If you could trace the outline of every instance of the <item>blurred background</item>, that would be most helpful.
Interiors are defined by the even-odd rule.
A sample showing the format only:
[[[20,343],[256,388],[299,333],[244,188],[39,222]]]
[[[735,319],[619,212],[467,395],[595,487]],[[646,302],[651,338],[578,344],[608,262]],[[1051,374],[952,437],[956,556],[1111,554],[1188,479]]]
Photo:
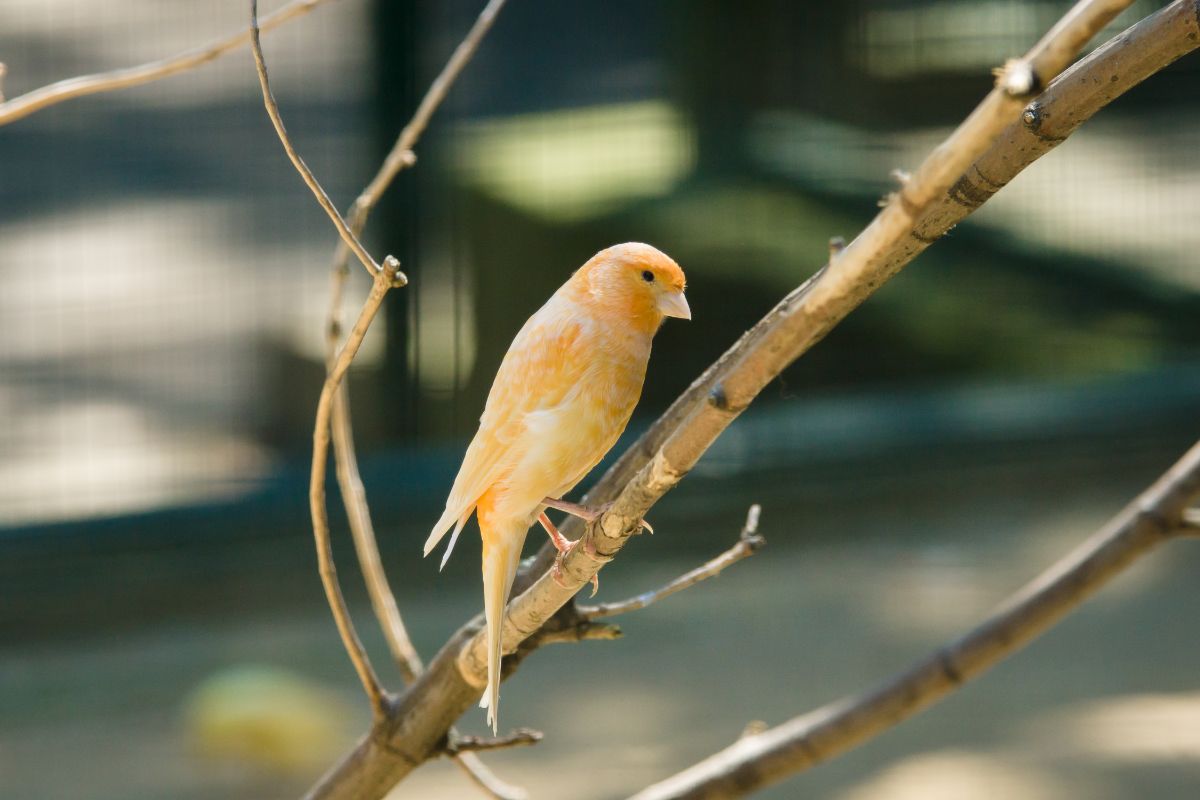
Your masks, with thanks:
[[[179,77],[54,107],[0,129],[0,798],[294,798],[364,730],[368,715],[320,592],[307,514],[306,482],[334,233],[286,160],[266,117],[246,49]],[[506,723],[545,730],[545,743],[489,757],[497,772],[543,798],[562,798],[564,775],[579,799],[622,797],[728,744],[754,719],[772,724],[883,679],[975,620],[1109,517],[1200,436],[1200,61],[1193,55],[1123,97],[932,248],[770,387],[651,516],[660,535],[637,539],[603,575],[602,600],[656,586],[732,544],[750,502],[762,503],[767,550],[716,580],[622,621],[624,640],[542,650],[505,689]],[[1027,48],[1066,8],[1061,0],[853,0],[845,3],[511,0],[369,227],[371,251],[399,255],[412,285],[394,293],[351,374],[359,452],[386,564],[417,646],[427,656],[480,605],[475,549],[468,544],[442,575],[418,550],[443,501],[503,351],[520,324],[591,253],[622,240],[653,242],[687,269],[694,322],[662,330],[631,437],[782,296],[823,264],[831,235],[853,236],[874,214],[893,167],[911,168],[990,88],[989,69]],[[1200,786],[1200,650],[1197,546],[1181,543],[1142,562],[1045,638],[939,706],[860,749],[762,796],[839,798],[1180,798]],[[353,201],[483,2],[338,0],[263,37],[273,84],[294,142],[342,209]],[[0,55],[8,98],[61,78],[166,57],[246,25],[245,2],[9,0],[0,7]],[[360,585],[335,494],[330,499],[343,582],[379,669],[398,686]],[[395,796],[450,799],[475,793],[449,763],[423,766]],[[567,704],[572,681],[606,682],[582,715]],[[1162,5],[1138,1],[1098,42]],[[347,309],[357,308],[368,281],[353,271]],[[471,712],[462,728],[482,733],[482,712]]]

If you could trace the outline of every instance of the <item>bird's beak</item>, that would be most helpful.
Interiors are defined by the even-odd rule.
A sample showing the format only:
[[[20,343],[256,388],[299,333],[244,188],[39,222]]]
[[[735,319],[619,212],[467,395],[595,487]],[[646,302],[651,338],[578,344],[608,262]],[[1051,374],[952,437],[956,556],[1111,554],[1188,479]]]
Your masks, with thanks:
[[[662,314],[667,317],[673,317],[691,321],[691,311],[686,299],[682,291],[669,291],[660,295],[658,302],[658,307]]]

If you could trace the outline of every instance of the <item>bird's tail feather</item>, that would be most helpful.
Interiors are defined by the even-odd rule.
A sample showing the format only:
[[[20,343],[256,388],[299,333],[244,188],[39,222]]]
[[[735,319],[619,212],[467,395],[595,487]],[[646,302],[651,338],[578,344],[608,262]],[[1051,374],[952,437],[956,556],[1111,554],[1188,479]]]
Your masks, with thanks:
[[[424,546],[423,555],[427,556],[434,549],[450,528],[453,522],[453,532],[449,543],[440,564],[439,569],[444,569],[457,541],[459,535],[474,510],[473,504],[464,511],[456,508],[447,507],[441,517],[432,530]]]
[[[498,729],[497,721],[502,650],[502,626],[506,604],[519,564],[521,550],[527,530],[520,526],[506,530],[494,530],[481,526],[483,545],[482,563],[488,655],[488,677],[487,686],[479,705],[488,711],[487,719],[495,734]]]

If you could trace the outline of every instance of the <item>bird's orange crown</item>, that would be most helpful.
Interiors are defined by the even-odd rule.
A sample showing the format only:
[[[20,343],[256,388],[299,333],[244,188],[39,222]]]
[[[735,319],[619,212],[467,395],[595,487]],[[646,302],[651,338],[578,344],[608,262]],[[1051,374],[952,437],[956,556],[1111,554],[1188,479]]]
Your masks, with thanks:
[[[677,263],[658,249],[644,243],[624,243],[600,251],[581,267],[568,283],[568,290],[574,299],[628,320],[630,324],[652,334],[667,316],[690,319],[690,309],[684,296],[686,277]]]

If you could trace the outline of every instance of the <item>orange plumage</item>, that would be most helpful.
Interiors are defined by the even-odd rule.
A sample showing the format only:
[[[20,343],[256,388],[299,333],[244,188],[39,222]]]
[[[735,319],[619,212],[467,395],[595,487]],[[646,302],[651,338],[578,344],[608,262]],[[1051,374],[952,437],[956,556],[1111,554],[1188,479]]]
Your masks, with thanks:
[[[504,357],[488,397],[478,431],[469,446],[442,515],[425,544],[426,556],[452,526],[453,534],[442,562],[443,567],[472,512],[477,513],[483,542],[483,574],[488,643],[488,687],[481,702],[495,731],[500,677],[500,631],[504,611],[527,531],[545,508],[545,498],[562,498],[600,461],[622,433],[640,396],[653,338],[666,315],[690,319],[683,272],[673,260],[648,244],[628,243],[602,250],[586,263],[524,324]]]

